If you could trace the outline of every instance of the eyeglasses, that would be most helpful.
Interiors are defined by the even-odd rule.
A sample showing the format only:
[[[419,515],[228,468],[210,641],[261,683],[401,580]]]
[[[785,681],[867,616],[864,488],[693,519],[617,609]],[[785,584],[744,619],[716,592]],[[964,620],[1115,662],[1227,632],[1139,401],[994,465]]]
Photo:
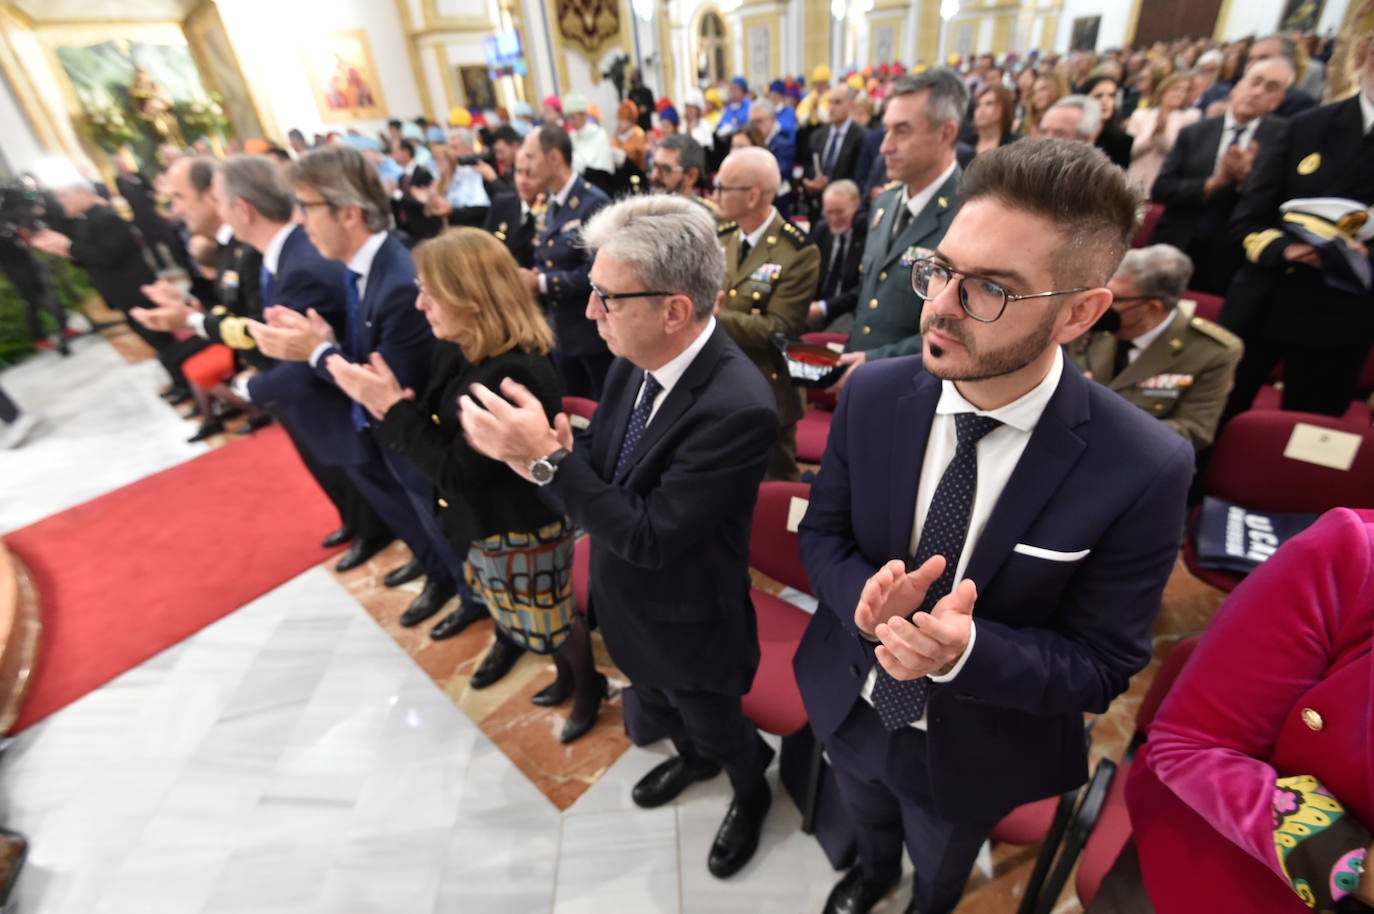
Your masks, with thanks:
[[[306,201],[296,197],[294,201],[295,206],[307,214],[312,207],[331,207],[331,205],[327,200],[313,201]]]
[[[682,170],[681,167],[669,163],[655,162],[652,168],[653,171],[668,174],[672,174],[673,172]]]
[[[913,292],[924,301],[933,300],[943,292],[953,278],[957,277],[959,304],[969,317],[980,322],[991,323],[1001,318],[1008,302],[1028,299],[1049,297],[1088,291],[1089,287],[1024,294],[1014,294],[994,280],[960,272],[933,260],[922,258],[913,262],[911,274]]]
[[[609,304],[614,301],[641,298],[663,297],[673,295],[678,293],[665,291],[649,291],[618,293],[608,293],[603,291],[594,283],[589,283],[593,294],[600,302],[603,309],[608,315],[612,313]]]
[[[751,190],[752,188],[748,186],[735,186],[723,185],[717,180],[714,184],[714,188],[718,191],[723,193],[732,191],[743,192]]]

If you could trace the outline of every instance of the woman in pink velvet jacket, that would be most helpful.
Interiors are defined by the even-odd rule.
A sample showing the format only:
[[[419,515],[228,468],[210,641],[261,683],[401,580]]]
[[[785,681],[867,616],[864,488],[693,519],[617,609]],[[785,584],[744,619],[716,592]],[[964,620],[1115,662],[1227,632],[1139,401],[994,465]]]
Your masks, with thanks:
[[[1145,886],[1158,914],[1222,911],[1248,912],[1374,911],[1374,874],[1365,872],[1374,814],[1374,511],[1335,509],[1288,543],[1250,575],[1218,611],[1198,648],[1160,708],[1127,783],[1127,798]]]

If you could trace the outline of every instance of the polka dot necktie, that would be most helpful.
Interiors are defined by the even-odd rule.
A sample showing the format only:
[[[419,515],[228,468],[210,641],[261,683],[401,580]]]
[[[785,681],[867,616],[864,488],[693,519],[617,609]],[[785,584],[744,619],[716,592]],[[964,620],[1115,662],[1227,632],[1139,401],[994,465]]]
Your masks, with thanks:
[[[918,611],[929,612],[937,602],[951,591],[956,568],[963,550],[977,483],[977,443],[987,434],[1003,424],[997,419],[972,413],[955,414],[957,441],[956,452],[940,479],[929,507],[912,567],[919,567],[933,555],[943,555],[947,560],[944,572],[929,588]],[[885,728],[894,731],[919,719],[923,713],[930,688],[930,680],[925,677],[910,681],[896,681],[879,664],[872,696],[873,704]]]
[[[647,426],[655,399],[662,388],[652,374],[645,372],[640,398],[630,417],[616,465],[614,477],[618,478],[625,469]]]

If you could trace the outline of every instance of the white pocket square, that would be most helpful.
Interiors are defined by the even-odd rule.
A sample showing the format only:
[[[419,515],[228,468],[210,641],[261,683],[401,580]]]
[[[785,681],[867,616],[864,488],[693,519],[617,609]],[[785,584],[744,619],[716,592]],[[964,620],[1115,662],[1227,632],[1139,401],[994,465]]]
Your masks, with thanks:
[[[1012,551],[1028,556],[1056,562],[1076,562],[1090,555],[1090,549],[1069,552],[1054,550],[1018,543]]]

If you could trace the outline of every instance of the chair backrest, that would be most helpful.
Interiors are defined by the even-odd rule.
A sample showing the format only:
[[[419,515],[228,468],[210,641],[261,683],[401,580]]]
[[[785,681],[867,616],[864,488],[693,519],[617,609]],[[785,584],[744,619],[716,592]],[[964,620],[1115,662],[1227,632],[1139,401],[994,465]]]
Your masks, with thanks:
[[[574,429],[581,429],[587,427],[597,407],[597,403],[591,399],[573,396],[563,396],[562,401],[562,411],[567,414]]]
[[[1183,299],[1192,301],[1194,305],[1194,316],[1201,317],[1214,323],[1218,322],[1225,299],[1221,296],[1193,290],[1188,290],[1183,295]]]
[[[1151,203],[1145,213],[1140,227],[1131,244],[1133,248],[1143,247],[1148,244],[1158,221],[1164,212],[1165,208],[1162,204]]]
[[[1263,511],[1320,513],[1334,507],[1374,508],[1374,429],[1356,429],[1339,419],[1315,414],[1252,409],[1236,416],[1220,432],[1202,480],[1203,492],[1247,507]],[[1284,455],[1298,425],[1316,426],[1318,436],[1325,432],[1359,436],[1360,441],[1351,466],[1345,471]]]
[[[810,594],[810,584],[801,562],[796,528],[809,498],[810,485],[804,483],[766,481],[761,484],[754,512],[750,546],[750,567],[785,585]]]
[[[1365,361],[1358,380],[1356,390],[1359,397],[1366,398],[1374,393],[1374,348],[1372,348]]]

